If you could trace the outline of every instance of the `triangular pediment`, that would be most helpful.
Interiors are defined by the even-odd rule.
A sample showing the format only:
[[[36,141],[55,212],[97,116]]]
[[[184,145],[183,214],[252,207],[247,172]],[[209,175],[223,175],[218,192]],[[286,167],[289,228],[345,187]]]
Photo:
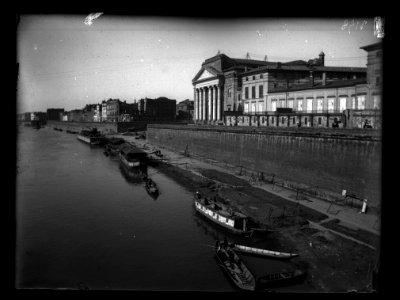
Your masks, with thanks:
[[[218,75],[218,71],[217,73],[216,69],[214,73],[213,68],[208,67],[204,68],[204,67],[200,69],[200,70],[197,74],[193,80],[194,81],[202,80],[210,78],[214,78]]]
[[[204,69],[202,73],[200,75],[198,79],[199,80],[207,79],[208,78],[215,77],[216,75],[205,69]]]

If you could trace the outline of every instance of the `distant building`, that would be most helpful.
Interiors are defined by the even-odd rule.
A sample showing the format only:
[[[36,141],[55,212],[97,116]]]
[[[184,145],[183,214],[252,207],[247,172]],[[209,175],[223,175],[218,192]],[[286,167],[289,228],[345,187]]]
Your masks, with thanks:
[[[93,121],[96,122],[101,122],[102,120],[102,104],[100,103],[101,104],[96,104],[96,107],[94,112]]]
[[[106,110],[107,120],[109,122],[118,122],[119,112],[119,106],[120,100],[118,99],[110,99],[108,100],[107,101],[107,112]]]
[[[67,113],[68,115],[68,121],[75,122],[82,122],[83,120],[83,114],[82,110],[76,109],[74,110],[72,110]]]
[[[101,112],[101,117],[102,115],[101,120],[102,122],[106,122],[107,120],[107,101],[103,100],[101,104],[102,107]]]
[[[194,101],[192,100],[186,99],[186,100],[179,102],[176,106],[176,115],[178,120],[193,120],[194,105]]]
[[[62,108],[51,108],[47,109],[47,119],[50,120],[54,120],[58,121],[61,120],[62,116],[63,112],[64,114],[64,109]]]
[[[92,122],[94,121],[94,117],[97,104],[87,104],[82,110],[82,121],[85,122]]]
[[[169,99],[165,97],[160,97],[156,99],[145,98],[138,101],[138,106],[139,114],[144,118],[148,120],[163,121],[172,121],[176,119],[176,100],[172,99]]]
[[[126,103],[126,101],[122,102],[119,102],[119,112],[118,121],[121,122],[128,122],[133,121],[137,117],[139,113],[138,108],[138,104],[136,103]]]

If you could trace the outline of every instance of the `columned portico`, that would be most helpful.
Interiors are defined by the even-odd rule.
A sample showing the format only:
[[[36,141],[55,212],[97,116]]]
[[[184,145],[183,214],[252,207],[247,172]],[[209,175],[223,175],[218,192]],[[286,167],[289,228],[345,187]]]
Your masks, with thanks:
[[[215,79],[208,81],[194,84],[195,96],[195,110],[197,111],[195,114],[196,122],[202,123],[206,123],[211,124],[216,123],[221,120],[221,110],[222,106],[221,101],[222,94],[221,91],[221,84],[219,79]]]

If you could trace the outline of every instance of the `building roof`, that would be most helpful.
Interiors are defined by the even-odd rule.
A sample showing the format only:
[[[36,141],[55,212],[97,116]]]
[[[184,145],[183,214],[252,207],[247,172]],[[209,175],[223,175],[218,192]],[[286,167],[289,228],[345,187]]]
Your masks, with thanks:
[[[276,89],[273,91],[269,92],[269,94],[287,92],[299,91],[303,90],[324,89],[336,88],[353,86],[359,84],[364,84],[367,82],[366,79],[350,79],[348,80],[343,80],[327,81],[325,85],[323,85],[322,82],[315,83],[312,87],[309,83],[307,84],[302,84],[289,86],[289,88]]]
[[[341,67],[325,66],[311,65],[307,62],[303,60],[297,60],[283,63],[281,62],[275,62],[258,60],[235,58],[231,58],[224,54],[218,54],[204,61],[201,68],[191,82],[196,82],[204,70],[208,70],[210,73],[215,74],[216,77],[226,72],[236,70],[240,70],[242,75],[247,75],[270,71],[271,70],[294,71],[303,71],[336,72],[349,72],[366,73],[367,68],[353,67]],[[223,65],[221,65],[221,71],[207,64],[209,64],[219,60],[224,61]],[[210,80],[211,78],[203,79],[205,80]],[[321,51],[320,55],[324,53]]]
[[[376,49],[381,49],[382,47],[382,42],[379,42],[372,44],[361,47],[359,48],[362,49],[368,52],[369,51],[378,50]]]
[[[294,71],[303,71],[334,72],[349,72],[366,73],[367,68],[355,67],[347,67],[325,66],[318,66],[298,65],[294,65],[285,63],[281,63],[277,62],[267,66],[254,69],[250,70],[246,72],[242,73],[242,75],[248,75],[262,72],[266,72],[271,70]]]

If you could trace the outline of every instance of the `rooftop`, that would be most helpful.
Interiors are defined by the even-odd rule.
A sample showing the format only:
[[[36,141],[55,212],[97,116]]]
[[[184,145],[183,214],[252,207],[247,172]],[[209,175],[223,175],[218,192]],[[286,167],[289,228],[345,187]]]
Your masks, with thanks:
[[[350,79],[348,80],[343,80],[327,81],[325,85],[324,85],[320,82],[316,83],[312,86],[309,84],[293,85],[288,88],[276,89],[274,91],[270,91],[269,94],[276,93],[289,92],[305,90],[322,89],[345,87],[353,86],[359,84],[364,84],[366,83],[366,79]]]

